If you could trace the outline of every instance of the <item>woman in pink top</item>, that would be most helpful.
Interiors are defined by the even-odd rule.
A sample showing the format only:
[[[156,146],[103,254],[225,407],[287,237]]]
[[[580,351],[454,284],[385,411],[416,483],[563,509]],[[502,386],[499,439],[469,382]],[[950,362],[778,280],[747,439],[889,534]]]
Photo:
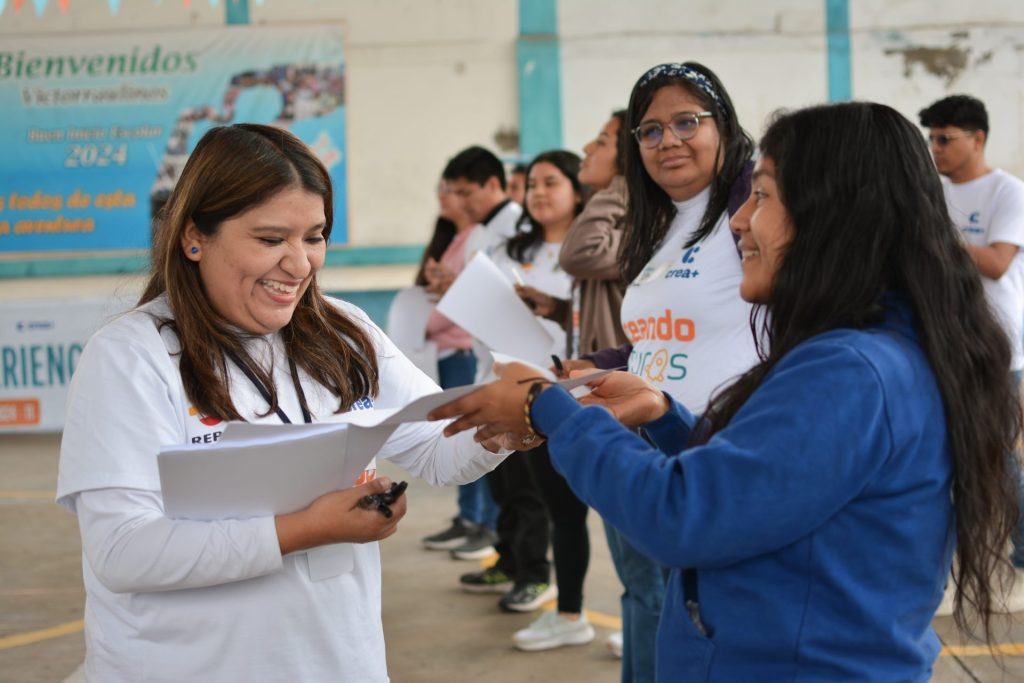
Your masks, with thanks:
[[[433,236],[424,253],[415,284],[440,297],[465,267],[465,242],[475,226],[443,179],[437,188],[440,209]],[[449,550],[459,559],[474,559],[488,556],[494,552],[493,544],[497,538],[495,531],[498,510],[485,477],[472,483],[459,486],[457,515],[447,529],[424,538],[423,543],[428,549]],[[434,309],[427,320],[426,337],[437,345],[439,383],[443,389],[472,383],[475,377],[477,360],[472,348],[472,336]]]

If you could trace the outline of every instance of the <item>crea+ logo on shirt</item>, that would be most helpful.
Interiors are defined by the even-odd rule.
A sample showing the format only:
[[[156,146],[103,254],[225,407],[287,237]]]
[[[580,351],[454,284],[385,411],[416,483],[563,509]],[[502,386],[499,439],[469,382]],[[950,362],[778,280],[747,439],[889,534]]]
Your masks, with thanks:
[[[354,402],[349,410],[366,410],[374,408],[374,403],[370,397],[366,396]]]
[[[664,276],[665,279],[672,279],[676,278],[687,279],[699,277],[699,272],[696,268],[684,267],[682,268],[670,269]],[[695,264],[695,256],[700,250],[700,246],[694,246],[687,249],[682,256],[680,262],[685,265]]]

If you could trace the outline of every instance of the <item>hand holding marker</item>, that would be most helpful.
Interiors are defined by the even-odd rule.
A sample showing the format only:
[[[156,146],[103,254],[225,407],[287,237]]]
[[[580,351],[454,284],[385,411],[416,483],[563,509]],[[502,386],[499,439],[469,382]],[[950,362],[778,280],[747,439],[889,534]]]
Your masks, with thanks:
[[[369,494],[360,499],[358,503],[359,507],[365,509],[376,509],[387,518],[391,518],[393,514],[389,506],[391,504],[400,497],[407,487],[407,482],[403,481],[397,483],[393,483],[387,492],[380,494]]]

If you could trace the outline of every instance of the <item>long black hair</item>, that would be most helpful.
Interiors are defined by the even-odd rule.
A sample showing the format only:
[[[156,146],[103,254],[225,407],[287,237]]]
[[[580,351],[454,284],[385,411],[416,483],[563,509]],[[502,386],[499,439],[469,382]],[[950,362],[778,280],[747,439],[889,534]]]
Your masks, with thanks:
[[[720,80],[709,68],[696,62],[686,62],[681,65],[662,65],[649,70],[638,80],[631,93],[625,125],[628,132],[640,124],[657,91],[666,86],[680,86],[697,99],[707,111],[711,111],[719,133],[720,145],[716,153],[715,167],[719,169],[712,181],[708,204],[699,226],[686,243],[687,248],[706,238],[727,209],[733,185],[741,176],[744,166],[752,157],[754,146],[752,138],[741,126],[731,99]],[[677,211],[668,194],[652,180],[645,169],[637,142],[631,139],[625,148],[624,167],[629,198],[619,258],[623,278],[628,282],[633,280],[647,264],[663,240]],[[666,66],[684,66],[700,74],[717,95],[717,99],[685,77],[676,74],[677,69],[662,69]]]
[[[426,264],[429,259],[439,261],[456,236],[457,228],[454,222],[440,215],[436,220],[434,230],[430,241],[424,249],[414,283],[418,286],[424,286],[428,284],[425,273]]]
[[[713,399],[707,411],[711,434],[723,428],[783,356],[806,339],[836,328],[864,328],[882,318],[885,296],[895,293],[907,298],[913,310],[915,326],[942,396],[953,466],[953,498],[958,542],[954,572],[957,624],[966,629],[965,601],[973,605],[982,621],[986,638],[991,636],[990,618],[994,600],[990,581],[1006,563],[1006,544],[1017,523],[1016,481],[1009,456],[1021,430],[1021,405],[1010,375],[1011,351],[1006,337],[985,299],[981,280],[948,215],[940,180],[919,129],[890,107],[872,103],[845,103],[809,108],[782,115],[771,124],[760,144],[760,152],[775,163],[778,194],[790,215],[794,235],[775,273],[769,305],[755,307],[750,322],[763,360]]]
[[[522,215],[517,224],[516,234],[506,242],[506,253],[513,259],[521,263],[528,262],[544,239],[544,230],[536,224],[527,207],[529,202],[525,200]],[[574,209],[574,215],[579,215],[586,200],[584,188],[579,180],[580,157],[571,151],[563,150],[554,150],[541,153],[532,160],[526,170],[527,186],[527,196],[529,192],[529,178],[533,168],[536,164],[544,162],[552,164],[570,181],[579,198]]]
[[[610,116],[618,121],[619,126],[615,141],[616,151],[616,173],[623,176],[625,172],[625,163],[626,149],[631,139],[631,135],[627,121],[627,110],[623,109],[617,109]]]

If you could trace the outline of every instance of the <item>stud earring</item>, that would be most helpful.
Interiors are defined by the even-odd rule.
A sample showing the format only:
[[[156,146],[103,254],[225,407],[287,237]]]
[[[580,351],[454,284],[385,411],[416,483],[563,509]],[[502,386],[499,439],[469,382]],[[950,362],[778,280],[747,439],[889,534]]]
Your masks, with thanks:
[[[192,246],[190,250],[192,254],[195,254],[199,252],[199,248],[196,246]]]

